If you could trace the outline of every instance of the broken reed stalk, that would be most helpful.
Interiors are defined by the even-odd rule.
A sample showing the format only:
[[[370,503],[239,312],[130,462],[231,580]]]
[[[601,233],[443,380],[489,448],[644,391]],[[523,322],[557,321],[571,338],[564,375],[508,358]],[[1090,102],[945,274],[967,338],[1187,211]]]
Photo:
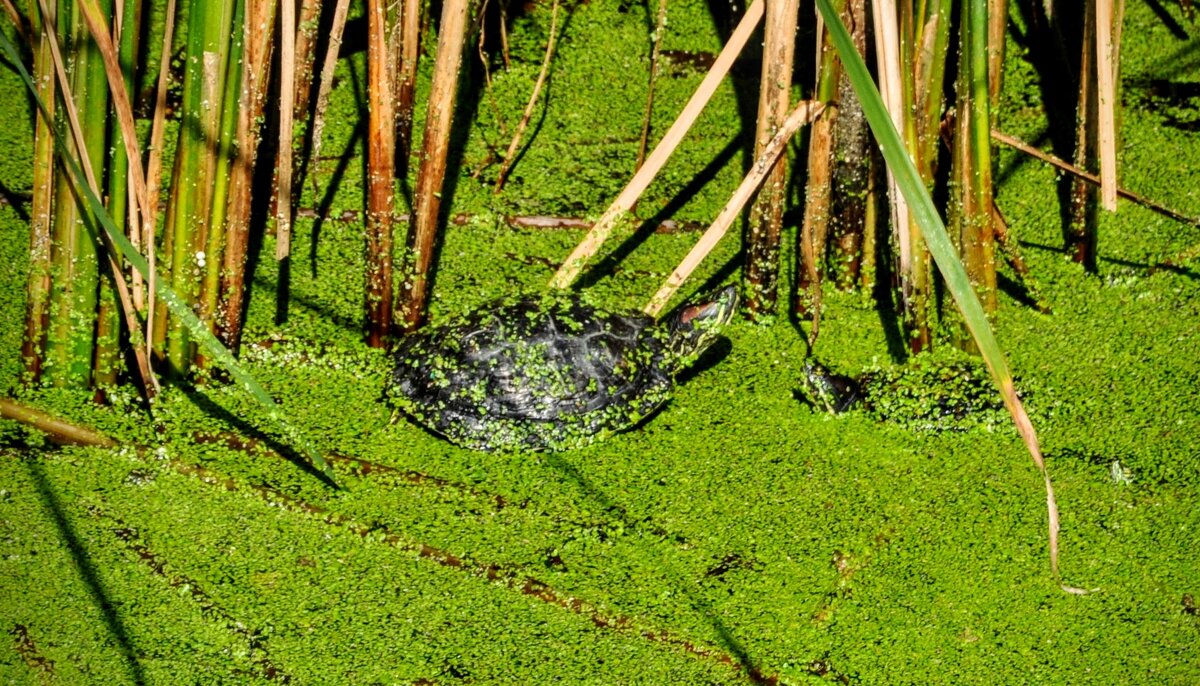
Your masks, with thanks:
[[[279,119],[276,168],[275,200],[276,240],[275,260],[284,261],[290,254],[291,238],[292,168],[294,105],[296,82],[295,76],[296,56],[296,8],[293,0],[283,0],[280,7],[280,46]]]
[[[382,0],[368,0],[368,137],[366,231],[367,250],[366,277],[366,342],[370,347],[383,348],[390,333],[393,314],[393,223],[395,163],[393,95],[388,65],[386,3]]]
[[[403,162],[400,168],[406,173],[409,166],[408,162],[411,152],[411,141],[415,95],[415,82],[420,52],[421,18],[422,0],[402,0],[399,28],[399,60],[395,70],[395,94],[397,154]]]
[[[53,202],[55,185],[53,123],[38,110],[35,115],[32,191],[30,214],[30,268],[27,280],[26,327],[22,342],[22,360],[30,383],[39,380],[43,369],[51,290],[51,235]],[[34,71],[40,99],[53,107],[56,101],[53,59],[50,50],[53,15],[50,22],[43,21],[39,12],[31,12],[32,30],[37,36],[37,43],[31,44],[34,60]]]
[[[1070,164],[1053,155],[1044,152],[1018,139],[993,129],[990,134],[993,139],[1053,166],[1060,170],[1097,187],[1102,183],[1098,176]],[[1188,216],[1145,197],[1118,186],[1118,195],[1162,215],[1191,226],[1200,226],[1200,217]]]
[[[493,194],[498,194],[502,191],[508,175],[516,159],[521,140],[532,116],[549,71],[557,37],[559,0],[553,0],[549,38],[539,74],[521,119],[515,131],[498,173],[496,184],[493,190]]]
[[[470,0],[445,0],[439,30],[438,46],[428,104],[423,138],[421,160],[414,191],[414,220],[410,227],[410,241],[413,253],[413,262],[407,271],[402,294],[402,326],[407,332],[416,329],[424,319],[429,287],[429,275],[437,234],[442,192],[466,32]]]
[[[110,438],[88,428],[75,425],[36,409],[19,403],[9,398],[0,398],[0,416],[32,427],[48,435],[51,441],[58,444],[105,447],[114,447],[118,444]]]
[[[302,0],[296,24],[296,37],[294,49],[294,66],[293,121],[302,120],[308,111],[311,99],[314,74],[315,56],[322,4],[322,0]]]
[[[271,61],[274,19],[276,8],[276,0],[249,0],[242,28],[242,51],[240,89],[237,101],[237,119],[231,163],[226,218],[226,241],[221,270],[221,303],[218,309],[216,327],[218,337],[229,350],[237,351],[240,347],[245,289],[244,278],[249,239],[253,179],[257,158],[261,117],[264,111]]]
[[[732,223],[740,214],[746,203],[771,172],[775,162],[785,150],[790,139],[802,125],[810,123],[824,108],[823,103],[808,100],[799,102],[780,126],[722,210],[694,247],[675,269],[643,309],[650,316],[656,317],[683,283],[723,237]]]
[[[647,90],[647,97],[644,111],[643,124],[637,157],[635,164],[635,172],[640,169],[645,159],[651,130],[653,109],[657,77],[660,70],[659,61],[662,41],[666,32],[667,12],[667,0],[659,0],[655,29],[651,50]]]
[[[1115,16],[1113,0],[1095,0],[1095,24],[1096,50],[1095,63],[1097,78],[1098,116],[1098,142],[1100,163],[1101,201],[1104,209],[1111,212],[1117,210],[1117,172],[1116,89],[1115,76],[1118,47],[1112,42]]]
[[[618,220],[627,213],[659,172],[712,96],[762,18],[765,0],[753,0],[733,33],[693,95],[641,167],[584,238],[562,264],[550,282],[552,288],[566,288],[576,279],[589,259],[596,253],[608,237]]]
[[[745,306],[752,320],[772,315],[776,309],[780,250],[784,204],[786,199],[788,172],[787,156],[781,154],[773,164],[757,195],[750,211],[744,271],[745,277]],[[789,113],[796,30],[799,12],[799,0],[778,0],[768,3],[765,14],[763,55],[755,143],[755,158],[759,158]]]
[[[350,1],[346,0],[337,0],[330,29],[327,51],[322,64],[319,79],[318,92],[314,108],[310,159],[318,160],[322,145],[323,129],[336,66],[341,47]],[[314,185],[317,175],[313,174]]]

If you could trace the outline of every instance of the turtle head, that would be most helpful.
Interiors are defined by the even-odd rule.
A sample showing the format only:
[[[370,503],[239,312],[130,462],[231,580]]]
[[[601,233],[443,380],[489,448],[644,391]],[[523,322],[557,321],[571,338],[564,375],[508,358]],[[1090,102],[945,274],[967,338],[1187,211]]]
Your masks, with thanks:
[[[717,340],[721,328],[731,320],[739,302],[736,286],[731,285],[696,301],[686,304],[670,316],[664,323],[668,330],[668,347],[681,367],[694,360]]]

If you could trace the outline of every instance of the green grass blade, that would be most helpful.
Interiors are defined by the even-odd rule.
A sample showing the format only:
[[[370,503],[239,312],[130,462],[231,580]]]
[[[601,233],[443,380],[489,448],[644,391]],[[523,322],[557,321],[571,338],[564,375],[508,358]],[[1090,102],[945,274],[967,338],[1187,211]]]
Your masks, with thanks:
[[[306,436],[287,421],[273,400],[256,380],[245,370],[228,349],[223,346],[177,294],[169,287],[164,279],[159,278],[155,280],[157,295],[187,328],[196,341],[210,357],[227,370],[236,382],[259,403],[266,413],[267,418],[295,445],[301,448],[311,461],[335,487],[337,483],[331,468]],[[78,163],[69,153],[62,142],[67,139],[59,129],[53,136],[61,158],[70,170],[89,207],[108,236],[133,266],[149,281],[149,268],[146,260],[116,227],[99,199],[88,184]],[[20,74],[40,110],[50,118],[32,80],[7,36],[0,32],[0,44],[5,56]]]
[[[828,0],[816,0],[817,7],[825,22],[883,156],[925,239],[928,248],[996,384],[1022,438],[1044,480],[1048,512],[1049,550],[1052,573],[1063,589],[1073,593],[1084,593],[1081,589],[1063,585],[1060,579],[1058,563],[1058,543],[1059,519],[1053,489],[1033,426],[1016,393],[1010,369],[989,324],[980,301],[973,289],[964,267],[959,259],[933,202],[889,115],[865,64],[855,48],[848,32]]]

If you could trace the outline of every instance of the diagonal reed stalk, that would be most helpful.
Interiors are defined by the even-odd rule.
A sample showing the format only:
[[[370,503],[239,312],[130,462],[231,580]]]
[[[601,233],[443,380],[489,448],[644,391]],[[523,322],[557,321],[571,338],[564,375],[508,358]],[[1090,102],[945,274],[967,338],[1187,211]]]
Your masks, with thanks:
[[[869,123],[881,150],[923,233],[929,249],[964,320],[976,343],[1020,435],[1043,479],[1045,488],[1048,519],[1048,543],[1051,571],[1060,588],[1069,593],[1082,594],[1088,591],[1063,584],[1059,570],[1059,516],[1053,488],[1034,428],[1016,393],[1011,372],[963,266],[958,260],[948,234],[912,160],[904,151],[903,140],[893,124],[865,65],[854,49],[849,35],[827,0],[816,0],[818,9],[827,25],[850,78],[863,104]]]
[[[349,0],[337,0],[330,29],[327,51],[323,61],[320,73],[317,97],[314,107],[310,156],[312,160],[317,160],[321,151],[325,119],[325,115],[332,89],[334,73],[341,47],[350,4]],[[313,174],[314,184],[317,175]]]
[[[193,338],[213,359],[227,370],[236,383],[256,401],[269,421],[306,454],[316,468],[336,487],[337,483],[331,468],[304,434],[291,425],[274,401],[261,386],[214,336],[192,311],[190,305],[171,289],[165,280],[156,279],[157,295],[189,331]],[[96,219],[100,230],[121,254],[148,280],[148,263],[118,229],[105,209],[91,181],[85,176],[85,169],[66,146],[60,126],[54,139],[60,160],[69,172],[84,201]],[[0,31],[0,51],[14,65],[43,115],[50,121],[49,115],[34,83],[7,36]],[[70,125],[78,137],[79,122],[76,118]]]
[[[498,194],[502,191],[508,175],[516,159],[522,138],[536,107],[541,91],[548,76],[557,36],[559,4],[559,0],[553,0],[549,38],[541,68],[528,102],[521,119],[512,138],[499,171],[493,193]]]
[[[799,102],[788,116],[779,126],[774,136],[764,147],[762,152],[711,225],[642,310],[647,314],[656,318],[678,289],[717,244],[762,183],[767,179],[791,138],[802,125],[811,123],[825,107],[822,103],[807,100]]]
[[[583,268],[605,242],[616,224],[633,206],[670,157],[713,94],[763,17],[765,0],[754,0],[749,6],[738,25],[700,85],[642,166],[587,234],[562,264],[550,282],[552,288],[566,288],[576,279]]]

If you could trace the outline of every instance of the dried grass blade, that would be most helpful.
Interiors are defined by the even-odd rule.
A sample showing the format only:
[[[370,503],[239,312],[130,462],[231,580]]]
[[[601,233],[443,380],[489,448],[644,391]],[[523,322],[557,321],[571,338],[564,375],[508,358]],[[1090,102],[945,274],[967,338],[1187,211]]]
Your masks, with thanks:
[[[498,194],[502,191],[509,172],[514,163],[521,140],[531,118],[548,74],[556,42],[558,23],[559,0],[554,0],[552,7],[551,24],[547,46],[541,68],[533,90],[522,117],[513,136],[498,174],[493,193]]]

